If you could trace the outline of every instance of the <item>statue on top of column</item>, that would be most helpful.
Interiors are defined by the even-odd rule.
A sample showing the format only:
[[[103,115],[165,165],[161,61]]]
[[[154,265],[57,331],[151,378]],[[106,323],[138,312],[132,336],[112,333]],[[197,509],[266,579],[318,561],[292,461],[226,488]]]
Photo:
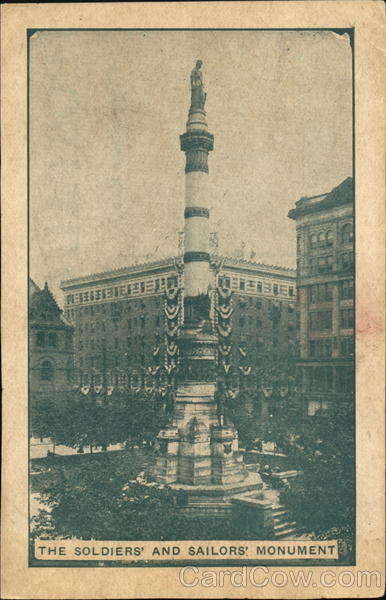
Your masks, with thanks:
[[[198,59],[194,68],[191,73],[191,101],[190,112],[194,112],[195,109],[204,110],[204,107],[206,99],[206,94],[204,91],[203,76],[201,71],[202,61]]]

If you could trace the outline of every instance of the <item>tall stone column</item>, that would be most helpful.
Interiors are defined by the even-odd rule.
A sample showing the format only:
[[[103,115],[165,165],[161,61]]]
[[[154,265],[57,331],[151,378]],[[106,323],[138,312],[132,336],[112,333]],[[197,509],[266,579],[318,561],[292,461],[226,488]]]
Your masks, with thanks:
[[[207,294],[210,280],[209,251],[209,217],[208,194],[208,154],[213,148],[214,136],[208,132],[205,110],[195,107],[194,112],[190,112],[187,124],[187,132],[180,136],[181,149],[186,153],[185,180],[185,241],[184,264],[184,293],[186,299],[196,297],[203,294]]]
[[[191,74],[192,97],[185,133],[180,136],[181,150],[186,154],[185,181],[185,212],[184,283],[183,287],[184,307],[184,321],[178,341],[179,351],[178,381],[172,420],[168,427],[159,433],[158,440],[160,450],[156,467],[156,480],[161,482],[187,486],[191,493],[197,493],[197,485],[203,493],[203,486],[220,486],[216,493],[221,491],[221,486],[242,483],[249,476],[239,456],[237,432],[221,412],[222,403],[217,403],[216,380],[216,356],[218,341],[210,320],[210,289],[211,279],[209,247],[208,155],[214,145],[214,137],[208,130],[204,107],[206,98],[200,68],[202,63],[198,60]]]

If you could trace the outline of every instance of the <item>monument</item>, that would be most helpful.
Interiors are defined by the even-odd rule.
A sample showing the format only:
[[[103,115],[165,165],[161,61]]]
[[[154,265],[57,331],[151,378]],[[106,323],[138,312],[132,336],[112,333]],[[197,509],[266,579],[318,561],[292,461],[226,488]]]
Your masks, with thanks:
[[[158,451],[153,476],[156,481],[178,491],[182,507],[188,514],[217,516],[229,512],[232,508],[232,501],[236,499],[238,507],[244,493],[261,494],[262,482],[258,473],[248,471],[239,452],[237,431],[225,416],[224,400],[221,390],[216,390],[216,356],[218,340],[210,320],[212,281],[209,252],[209,227],[208,156],[214,147],[214,136],[209,132],[204,108],[206,99],[201,68],[202,62],[198,60],[191,74],[191,101],[185,133],[180,136],[181,150],[186,154],[185,179],[185,230],[183,303],[184,311],[183,323],[178,341],[179,355],[178,383],[173,408],[169,416],[169,424],[159,432],[157,439]],[[260,508],[266,510],[268,504],[261,498]]]

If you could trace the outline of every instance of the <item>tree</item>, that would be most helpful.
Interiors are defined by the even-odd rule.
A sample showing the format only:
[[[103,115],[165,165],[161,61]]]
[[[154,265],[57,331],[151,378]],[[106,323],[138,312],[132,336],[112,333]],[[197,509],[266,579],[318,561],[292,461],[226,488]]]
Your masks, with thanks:
[[[303,470],[303,492],[286,492],[285,502],[291,509],[296,519],[305,526],[306,530],[319,539],[329,539],[337,537],[348,553],[352,550],[353,543],[355,516],[355,488],[354,413],[352,404],[342,404],[331,414],[327,415],[322,413],[315,415],[308,427],[292,446],[291,455],[297,466]]]

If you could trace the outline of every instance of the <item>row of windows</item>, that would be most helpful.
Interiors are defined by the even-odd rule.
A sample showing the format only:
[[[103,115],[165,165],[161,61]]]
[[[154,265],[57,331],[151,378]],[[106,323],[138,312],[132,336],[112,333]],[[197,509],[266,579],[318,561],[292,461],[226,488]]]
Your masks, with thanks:
[[[327,339],[311,340],[309,344],[309,356],[312,358],[327,358],[332,356],[332,339],[328,338]],[[354,353],[354,339],[351,335],[346,337],[342,337],[340,341],[340,356],[345,357],[353,357]]]
[[[47,347],[52,348],[56,348],[60,347],[60,338],[56,332],[40,332],[42,331],[36,333],[35,341],[37,347],[42,348]],[[64,345],[65,349],[72,349],[72,334],[68,332],[64,337]]]
[[[309,258],[308,262],[310,274],[326,273],[333,272],[337,266],[335,262],[334,255],[326,255],[315,258]],[[354,256],[353,252],[346,252],[340,254],[338,258],[338,268],[343,271],[352,270],[354,263]]]
[[[331,330],[332,326],[332,311],[328,310],[323,311],[317,311],[309,313],[309,323],[310,329],[316,331]],[[353,308],[349,308],[345,309],[340,309],[340,328],[345,329],[349,329],[354,327],[354,313]]]
[[[331,229],[327,231],[321,231],[317,234],[318,233],[312,233],[309,238],[309,244],[312,249],[319,247],[332,246],[334,243],[334,235]],[[340,235],[340,239],[343,244],[353,243],[353,227],[351,223],[347,223],[341,228]],[[300,241],[298,237],[298,241],[300,245]]]
[[[44,332],[37,332],[36,337],[36,345],[39,347],[46,347],[44,346],[53,347],[57,347],[58,340],[57,335],[55,332],[51,332],[47,334]]]
[[[238,304],[241,309],[251,308],[255,308],[259,310],[263,308],[263,305],[270,309],[276,309],[280,310],[284,307],[287,306],[288,313],[294,313],[294,305],[284,301],[278,300],[274,300],[268,299],[263,301],[252,297],[248,297],[242,296],[237,299],[233,300],[234,304]]]
[[[253,327],[254,323],[255,323],[256,328],[260,329],[263,327],[263,323],[262,319],[257,318],[256,321],[254,317],[250,316],[246,317],[247,316],[240,316],[239,319],[239,326],[240,328],[249,327],[249,328]],[[295,328],[294,323],[289,322],[291,323],[288,323],[288,329],[293,332]],[[273,324],[277,329],[278,325],[278,322],[274,320],[271,322],[269,322],[269,326]],[[266,324],[268,324],[267,321]]]
[[[145,328],[147,323],[148,323],[148,319],[146,315],[142,315],[141,317],[129,318],[127,322],[128,329],[139,327],[143,330]],[[162,323],[162,319],[161,315],[155,315],[154,318],[154,326],[156,327],[160,327]]]
[[[105,368],[102,358],[99,356],[88,356],[84,357],[79,357],[79,368],[97,368],[101,369]],[[143,366],[146,362],[146,358],[144,354],[136,354],[135,356],[127,355],[125,358],[125,366],[129,366],[136,365]],[[114,367],[122,367],[122,357],[117,355],[109,357],[109,365],[112,365]]]
[[[309,326],[311,330],[318,331],[331,330],[332,326],[332,311],[320,311],[318,312],[313,312],[309,313]]]
[[[107,349],[107,343],[106,338],[92,338],[85,340],[81,339],[78,343],[78,350],[82,352],[88,349],[93,350],[97,350],[101,351]],[[127,336],[126,341],[127,347],[129,348],[133,345],[140,344],[143,348],[146,344],[146,342],[157,345],[159,345],[162,341],[163,336],[160,334],[156,334],[152,340],[143,335]],[[124,343],[123,339],[116,337],[111,340],[111,347],[117,351]]]
[[[351,393],[354,388],[354,370],[350,367],[340,367],[323,366],[319,367],[308,367],[299,369],[299,375],[300,379],[299,384],[300,389],[304,392],[326,392]]]
[[[84,324],[80,323],[77,328],[77,332],[79,335],[90,332],[91,333],[101,331],[106,332],[106,321],[102,321],[97,321]],[[147,315],[142,315],[139,317],[129,318],[127,321],[127,325],[129,329],[138,327],[144,329],[149,322],[150,324],[150,317]],[[163,319],[161,315],[154,315],[154,326],[159,327],[162,325]],[[117,321],[113,320],[112,323],[113,329],[117,331],[122,327]]]
[[[334,283],[322,283],[314,285],[308,287],[308,302],[311,304],[333,301],[333,291]],[[354,285],[353,280],[347,280],[339,282],[339,299],[352,299],[354,294]]]
[[[174,276],[155,279],[149,279],[141,281],[137,281],[127,284],[119,286],[102,288],[73,294],[68,294],[66,297],[66,304],[68,305],[101,300],[106,299],[110,299],[138,294],[149,293],[157,293],[163,291],[167,288],[177,287],[178,282],[177,277]]]
[[[333,232],[330,230],[326,232],[322,231],[318,234],[314,233],[310,235],[310,248],[314,248],[322,246],[332,246],[334,242],[334,237]]]
[[[264,293],[272,293],[275,295],[287,295],[293,298],[294,294],[294,287],[280,284],[252,280],[239,278],[229,277],[219,277],[218,284],[221,288],[230,289],[241,291]]]
[[[309,344],[309,356],[312,357],[324,358],[325,357],[332,357],[332,339],[322,339],[320,340],[311,340]]]
[[[309,286],[308,291],[308,302],[311,304],[322,302],[327,302],[333,300],[333,283],[323,283],[320,284]]]
[[[162,292],[167,288],[172,288],[178,286],[178,281],[176,276],[166,278],[154,279],[135,282],[119,286],[81,292],[66,295],[66,305],[78,304],[133,295],[137,294]],[[224,288],[253,292],[268,293],[287,295],[291,297],[294,296],[294,287],[286,285],[239,278],[223,276],[219,278],[219,285]]]

